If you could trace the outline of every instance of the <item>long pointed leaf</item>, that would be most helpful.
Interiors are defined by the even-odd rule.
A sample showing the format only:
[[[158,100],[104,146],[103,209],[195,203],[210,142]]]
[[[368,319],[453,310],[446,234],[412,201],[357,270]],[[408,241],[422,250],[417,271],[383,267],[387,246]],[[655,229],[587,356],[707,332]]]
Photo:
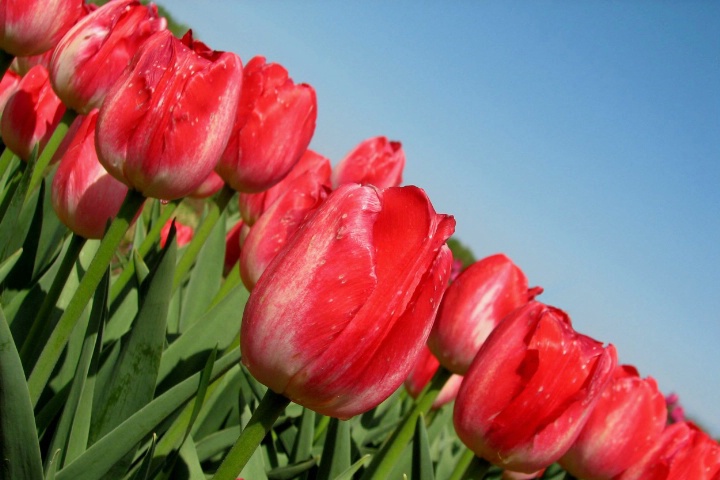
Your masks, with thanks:
[[[424,414],[417,417],[416,426],[413,438],[412,471],[411,480],[434,480],[433,465],[430,451],[427,430],[426,430]]]

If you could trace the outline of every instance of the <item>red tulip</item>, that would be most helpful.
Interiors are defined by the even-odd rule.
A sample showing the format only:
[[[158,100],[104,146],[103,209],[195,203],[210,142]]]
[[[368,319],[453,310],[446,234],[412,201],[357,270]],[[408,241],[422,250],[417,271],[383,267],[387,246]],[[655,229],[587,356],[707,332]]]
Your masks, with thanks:
[[[239,58],[233,53],[212,51],[203,44],[193,40],[189,31],[181,41],[172,36],[171,32],[164,30],[153,35],[142,45],[126,70],[108,93],[99,114],[96,141],[99,158],[109,173],[146,196],[168,200],[183,197],[199,187],[213,169],[229,138],[242,82],[242,66]]]
[[[171,219],[165,223],[160,232],[160,244],[161,248],[164,248],[168,239],[172,223],[174,222],[176,230],[176,239],[178,248],[182,247],[187,244],[192,240],[194,233],[193,228],[180,222],[176,219]]]
[[[84,13],[83,0],[3,0],[0,6],[0,49],[15,56],[30,56],[40,54],[54,47],[57,43],[70,28]]]
[[[60,161],[52,183],[52,204],[60,220],[73,232],[85,238],[96,239],[102,238],[108,222],[117,215],[128,190],[126,186],[108,174],[99,162],[95,149],[94,137],[98,111],[95,109],[85,116],[81,115],[76,118],[55,154],[55,161]]]
[[[405,163],[405,155],[400,142],[390,141],[384,135],[365,140],[358,145],[333,169],[332,182],[334,188],[346,183],[353,183],[368,184],[383,188],[394,186],[399,186],[402,182],[402,174]]]
[[[14,94],[17,89],[21,79],[21,76],[11,70],[7,70],[0,81],[0,116],[9,98]]]
[[[243,282],[248,290],[252,290],[260,277],[272,260],[297,230],[302,222],[323,202],[329,193],[329,189],[319,177],[310,172],[295,178],[289,184],[285,184],[285,190],[262,215],[250,229],[240,254],[240,271]]]
[[[650,377],[642,380],[634,366],[622,365],[615,369],[612,382],[602,393],[580,434],[571,447],[560,460],[560,464],[576,477],[588,480],[599,480],[612,478],[639,461],[646,452],[658,439],[665,426],[667,411],[663,395],[659,392],[656,382]]]
[[[666,427],[661,436],[652,448],[648,450],[640,461],[629,468],[616,478],[618,480],[715,480],[720,478],[720,445],[695,425],[689,422],[679,422]]]
[[[241,248],[240,239],[241,232],[244,225],[243,221],[239,220],[226,234],[226,244],[224,262],[224,275],[227,275],[239,260]]]
[[[340,418],[347,418],[374,408],[399,387],[407,376],[426,340],[440,299],[448,278],[452,256],[444,241],[453,233],[455,221],[451,216],[436,214],[425,193],[417,187],[391,188],[384,190],[353,184],[340,187],[306,221],[270,264],[252,292],[244,313],[241,330],[242,361],[254,377],[279,394],[322,414]]]
[[[605,348],[598,342],[573,330],[569,317],[563,311],[532,300],[505,318],[488,337],[469,368],[455,402],[454,421],[456,431],[461,440],[479,456],[503,468],[526,473],[531,473],[546,467],[560,458],[575,440],[603,390],[610,381],[616,362],[616,351],[612,345]]]
[[[457,374],[465,374],[478,351],[489,334],[503,318],[514,310],[524,305],[543,290],[536,288],[529,290],[526,275],[504,254],[496,254],[478,261],[466,268],[452,283],[446,291],[428,341],[429,348],[445,368]]]
[[[404,385],[411,397],[417,398],[425,387],[432,379],[440,366],[439,362],[425,345],[421,351],[409,375],[405,380]],[[463,377],[454,373],[447,381],[432,404],[432,408],[436,409],[454,400],[460,387]]]
[[[239,193],[239,209],[245,223],[252,226],[262,214],[266,210],[270,207],[274,201],[284,193],[288,185],[292,183],[297,176],[306,175],[311,175],[316,176],[319,182],[330,187],[330,182],[331,168],[330,161],[325,157],[311,150],[306,150],[303,154],[298,162],[283,180],[267,190],[256,193]]]
[[[192,198],[201,199],[211,197],[220,191],[225,184],[221,177],[212,171],[204,181],[192,192],[188,196]]]
[[[317,114],[317,102],[314,89],[306,84],[294,84],[285,68],[278,64],[265,64],[265,57],[255,57],[245,66],[242,93],[232,136],[215,171],[234,189],[243,192],[258,192],[269,188],[282,180],[299,160],[309,144],[314,132]]]
[[[8,100],[4,108],[0,128],[2,139],[9,148],[22,159],[27,161],[36,144],[39,144],[39,151],[43,149],[49,139],[65,113],[65,107],[52,89],[48,79],[48,71],[40,64],[30,70],[20,81],[15,92]]]
[[[144,6],[137,0],[118,0],[109,2],[78,21],[60,41],[56,47],[49,67],[51,84],[66,106],[84,114],[91,109],[100,107],[107,93],[117,80],[141,45],[153,34],[166,28],[167,21],[159,16],[155,5]]]

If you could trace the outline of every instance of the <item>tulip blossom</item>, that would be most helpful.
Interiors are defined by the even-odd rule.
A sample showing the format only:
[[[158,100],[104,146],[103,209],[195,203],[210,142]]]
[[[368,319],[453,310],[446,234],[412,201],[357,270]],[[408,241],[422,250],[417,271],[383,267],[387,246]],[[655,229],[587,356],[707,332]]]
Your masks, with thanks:
[[[642,380],[634,367],[626,365],[616,367],[611,384],[604,390],[577,439],[568,451],[560,460],[560,464],[576,477],[591,480],[611,479],[640,460],[658,439],[665,426],[667,414],[665,401],[657,386],[655,380],[650,377]]]
[[[201,199],[211,197],[220,191],[225,184],[221,177],[213,171],[211,171],[207,178],[192,192],[188,196],[192,198]]]
[[[383,135],[365,140],[358,145],[333,169],[332,182],[334,188],[346,183],[353,183],[368,184],[383,188],[394,186],[399,186],[402,182],[402,174],[405,163],[405,155],[400,142],[387,140]]]
[[[0,49],[15,56],[30,56],[40,54],[54,47],[63,36],[85,12],[83,0],[3,0],[0,9]]]
[[[176,219],[170,219],[162,228],[160,234],[160,244],[161,248],[164,248],[167,242],[172,224],[174,223],[176,231],[176,239],[178,248],[182,247],[189,243],[193,239],[194,231],[192,227],[182,223]]]
[[[526,275],[504,254],[496,254],[478,261],[466,268],[453,282],[446,291],[428,341],[428,346],[443,366],[452,372],[463,375],[468,369],[474,357],[490,333],[503,318],[514,310],[524,305],[543,290],[536,287],[529,290]]]
[[[414,366],[409,375],[405,380],[404,385],[411,397],[417,398],[425,387],[432,379],[440,366],[438,361],[429,349],[425,345],[417,358]],[[436,409],[454,400],[460,387],[463,377],[453,373],[441,389],[433,403],[432,408]]]
[[[117,80],[141,45],[153,34],[166,28],[167,21],[159,16],[155,5],[144,6],[137,0],[118,0],[107,3],[77,22],[56,46],[49,68],[51,82],[56,92],[67,107],[84,114],[91,109],[100,107],[107,93]]]
[[[662,434],[653,447],[646,452],[642,459],[626,470],[615,479],[619,480],[690,480],[717,480],[720,476],[720,445],[695,425],[689,422],[679,422],[666,427]]]
[[[314,89],[308,84],[294,84],[286,69],[278,64],[265,62],[265,57],[253,57],[244,69],[242,94],[231,138],[216,168],[221,177],[236,191],[253,193],[268,189],[283,179],[298,161],[307,148],[314,133],[317,114],[317,101]]]
[[[242,361],[254,377],[274,391],[299,404],[323,414],[344,419],[374,408],[400,386],[408,375],[427,338],[444,288],[447,283],[452,255],[445,242],[455,230],[452,216],[436,214],[424,191],[416,187],[379,189],[351,184],[339,188],[310,216],[270,264],[254,288],[244,312],[241,330]]]
[[[0,116],[8,100],[15,92],[20,82],[21,78],[18,74],[11,70],[7,70],[0,81]]]
[[[570,448],[604,389],[611,379],[616,362],[616,352],[613,346],[604,347],[601,343],[574,331],[569,318],[563,311],[532,300],[508,316],[493,330],[473,361],[465,377],[455,402],[454,425],[459,438],[479,456],[501,467],[520,472],[531,473],[546,467],[556,461]]]
[[[317,178],[318,182],[330,187],[331,166],[329,160],[325,157],[311,150],[306,150],[303,154],[298,162],[283,180],[267,190],[256,193],[239,193],[239,209],[245,223],[251,227],[268,207],[279,197],[284,193],[288,185],[294,181],[298,176],[307,175],[311,175]]]
[[[271,261],[297,230],[305,218],[315,210],[327,197],[329,190],[316,175],[308,171],[306,175],[298,176],[285,186],[284,192],[263,214],[255,224],[251,227],[240,254],[240,271],[243,282],[248,290],[252,290],[256,283]]]
[[[65,107],[52,89],[48,79],[48,71],[41,65],[37,65],[30,70],[20,81],[15,92],[10,97],[5,105],[0,126],[1,135],[4,142],[14,153],[24,160],[28,160],[37,143],[41,152],[65,113]]]
[[[98,156],[108,172],[145,196],[167,200],[180,198],[196,190],[212,171],[229,138],[242,82],[242,67],[239,57],[233,53],[212,51],[202,43],[193,40],[190,31],[180,40],[174,37],[171,32],[164,30],[151,36],[140,48],[128,67],[108,93],[99,114],[96,138]]]
[[[97,109],[84,116],[78,116],[70,127],[63,141],[56,152],[54,161],[60,161],[52,183],[52,205],[61,221],[76,234],[89,239],[99,239],[103,237],[107,224],[117,215],[128,190],[126,186],[108,174],[99,162],[95,150],[94,136],[98,111]]]

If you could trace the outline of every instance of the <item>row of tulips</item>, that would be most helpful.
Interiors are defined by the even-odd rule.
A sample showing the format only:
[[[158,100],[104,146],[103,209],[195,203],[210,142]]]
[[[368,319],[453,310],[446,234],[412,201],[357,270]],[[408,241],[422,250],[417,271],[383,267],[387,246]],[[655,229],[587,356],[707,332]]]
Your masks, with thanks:
[[[244,64],[235,53],[214,51],[189,33],[175,38],[155,6],[132,0],[113,0],[100,7],[77,0],[0,0],[0,45],[3,73],[0,91],[3,191],[0,230],[4,310],[23,292],[45,288],[44,298],[23,330],[17,313],[2,325],[3,356],[0,360],[0,437],[6,478],[43,478],[33,465],[41,449],[47,450],[46,477],[65,478],[171,478],[172,467],[152,467],[173,450],[162,442],[183,429],[162,416],[106,466],[99,467],[107,444],[117,442],[146,415],[185,383],[170,385],[163,361],[199,332],[187,326],[198,321],[184,313],[174,330],[167,321],[174,291],[214,279],[200,277],[205,243],[219,230],[224,244],[221,274],[230,291],[235,276],[250,293],[239,324],[242,371],[251,374],[242,385],[269,387],[248,420],[239,411],[216,420],[216,429],[230,416],[246,426],[213,466],[216,479],[234,479],[249,463],[260,443],[279,441],[286,434],[272,427],[291,402],[323,416],[346,420],[380,412],[404,385],[415,399],[384,442],[338,477],[390,478],[408,441],[421,449],[424,429],[441,419],[429,410],[453,401],[452,429],[478,463],[481,457],[508,478],[546,477],[558,463],[571,476],[588,479],[720,479],[720,445],[695,425],[677,417],[669,423],[666,401],[652,377],[642,378],[633,366],[618,364],[616,349],[575,331],[566,312],[535,300],[543,288],[530,286],[524,273],[505,255],[492,255],[460,269],[446,243],[456,229],[454,217],[437,213],[422,188],[401,185],[405,159],[401,144],[380,136],[363,141],[337,164],[309,149],[319,109],[312,86],[294,82],[285,68],[258,55]],[[74,331],[90,338],[84,375],[82,355],[72,367],[81,384],[98,360],[120,362],[92,403],[92,426],[82,439],[60,437],[69,420],[46,413],[61,391],[80,402],[81,394],[59,388],[56,365],[71,354]],[[48,198],[58,218],[74,235],[36,275],[21,282],[13,267],[26,252],[14,253],[13,229],[28,210],[40,224],[45,182],[52,182]],[[196,409],[187,410],[188,427],[178,452],[185,448],[195,417],[209,418],[201,399],[239,366],[237,361],[215,365],[215,350],[197,379]],[[140,283],[137,313],[118,330],[121,347],[92,350],[108,315],[120,318],[134,276]],[[194,230],[169,219],[180,199],[209,197],[206,215]],[[34,409],[34,446],[15,445],[9,432],[18,432],[23,408]],[[127,246],[129,227],[136,222],[133,262],[110,264]],[[302,463],[294,447],[295,470],[282,470],[282,478],[311,475],[314,463]],[[330,459],[336,433],[344,423],[336,421],[326,435],[320,456]],[[433,478],[432,467],[420,461],[412,468],[413,478]],[[84,265],[81,253],[93,238],[94,257]],[[75,264],[83,266],[77,285],[67,288]],[[204,306],[195,316],[206,314],[217,304],[213,293]],[[333,467],[324,462],[317,478],[332,478]],[[122,362],[143,350],[147,362]],[[225,210],[238,211],[225,232]],[[148,266],[154,242],[161,244],[155,262]],[[8,400],[8,384],[23,398]],[[51,285],[41,287],[42,275],[49,275]],[[182,247],[183,256],[175,263],[175,248]]]

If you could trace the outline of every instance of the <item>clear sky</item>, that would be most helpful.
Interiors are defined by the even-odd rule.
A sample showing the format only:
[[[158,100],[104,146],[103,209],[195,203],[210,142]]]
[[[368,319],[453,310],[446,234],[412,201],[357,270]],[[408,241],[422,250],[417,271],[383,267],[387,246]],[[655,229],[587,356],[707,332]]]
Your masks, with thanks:
[[[568,311],[577,330],[617,346],[621,362],[634,364],[642,375],[656,377],[663,392],[677,391],[687,411],[715,436],[720,436],[720,115],[720,2],[680,1],[509,2],[503,1],[304,1],[240,2],[233,0],[160,0],[213,49],[234,51],[246,62],[257,54],[284,65],[296,81],[310,83],[318,92],[319,114],[312,147],[336,163],[362,139],[381,134],[402,142],[407,156],[405,183],[425,188],[437,210],[457,218],[456,236],[480,257],[504,251],[525,271],[531,283],[546,288],[539,299]]]

